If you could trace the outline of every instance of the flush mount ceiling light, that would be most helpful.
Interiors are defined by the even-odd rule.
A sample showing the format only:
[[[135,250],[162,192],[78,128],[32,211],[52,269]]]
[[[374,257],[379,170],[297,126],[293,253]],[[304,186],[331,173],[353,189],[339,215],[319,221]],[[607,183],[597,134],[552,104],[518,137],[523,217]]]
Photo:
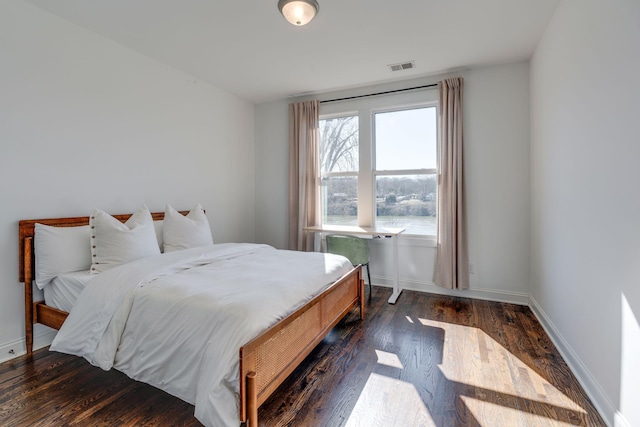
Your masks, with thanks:
[[[287,21],[294,25],[299,26],[305,25],[313,19],[319,10],[319,6],[316,0],[279,0],[278,7],[280,11]]]

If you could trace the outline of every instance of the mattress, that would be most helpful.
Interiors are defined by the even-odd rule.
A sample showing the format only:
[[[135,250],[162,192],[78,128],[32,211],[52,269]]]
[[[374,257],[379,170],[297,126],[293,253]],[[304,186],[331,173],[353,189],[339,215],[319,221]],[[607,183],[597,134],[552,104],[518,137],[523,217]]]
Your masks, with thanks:
[[[77,271],[79,272],[66,273],[55,277],[48,285],[44,287],[45,304],[63,311],[70,312],[81,292],[92,279],[96,277],[87,271]]]

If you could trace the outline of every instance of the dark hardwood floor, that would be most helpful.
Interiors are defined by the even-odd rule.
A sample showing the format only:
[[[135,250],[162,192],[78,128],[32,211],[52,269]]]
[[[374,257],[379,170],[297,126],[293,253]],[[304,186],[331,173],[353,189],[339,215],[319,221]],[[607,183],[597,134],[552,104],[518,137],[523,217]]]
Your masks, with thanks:
[[[601,426],[605,424],[530,310],[523,306],[403,291],[396,305],[386,304],[390,289],[374,287],[372,300],[368,304],[365,322],[360,322],[356,310],[342,321],[259,410],[260,426],[368,426],[483,426]],[[107,372],[91,366],[83,359],[43,350],[36,351],[32,359],[23,356],[0,365],[0,426],[200,426],[193,416],[193,407],[153,387],[134,381],[114,370]]]

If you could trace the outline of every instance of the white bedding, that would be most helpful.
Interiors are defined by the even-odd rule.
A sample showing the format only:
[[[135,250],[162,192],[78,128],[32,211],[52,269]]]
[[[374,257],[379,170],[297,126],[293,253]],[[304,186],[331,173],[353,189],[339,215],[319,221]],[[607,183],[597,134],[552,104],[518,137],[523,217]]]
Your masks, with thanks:
[[[281,251],[265,245],[245,244],[219,244],[212,247],[197,248],[168,253],[138,260],[101,273],[86,286],[52,344],[51,350],[83,356],[93,364],[107,370],[114,367],[135,379],[151,384],[195,405],[195,416],[206,426],[238,426],[238,349],[262,331],[306,302],[351,269],[349,261],[344,257],[328,254]]]
[[[61,274],[52,279],[44,288],[44,296],[46,305],[56,308],[63,311],[70,312],[80,294],[90,280],[97,276],[90,274],[88,270],[69,273]]]

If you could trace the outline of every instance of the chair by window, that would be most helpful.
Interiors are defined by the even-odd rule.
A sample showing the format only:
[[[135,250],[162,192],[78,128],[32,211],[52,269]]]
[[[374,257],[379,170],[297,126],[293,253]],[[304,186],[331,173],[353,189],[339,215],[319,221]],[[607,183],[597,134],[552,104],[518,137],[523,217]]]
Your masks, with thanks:
[[[371,282],[369,262],[369,247],[368,240],[352,236],[336,235],[327,235],[326,238],[327,252],[344,256],[355,266],[360,265],[366,266],[369,287],[371,296]]]

